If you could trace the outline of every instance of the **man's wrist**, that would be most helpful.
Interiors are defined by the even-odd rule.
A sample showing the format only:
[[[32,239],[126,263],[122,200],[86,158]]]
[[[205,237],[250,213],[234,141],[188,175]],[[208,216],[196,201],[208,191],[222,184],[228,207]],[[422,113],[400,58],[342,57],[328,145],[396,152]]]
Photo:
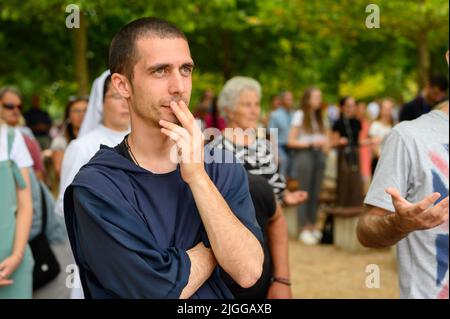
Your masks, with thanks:
[[[401,224],[398,217],[397,213],[392,214],[388,215],[388,219],[389,219],[391,225],[393,226],[397,233],[403,237],[405,237],[413,230],[406,230]]]
[[[279,283],[287,286],[291,286],[292,284],[289,278],[288,277],[284,277],[275,276],[271,277],[271,283]]]
[[[9,257],[16,258],[17,258],[19,262],[21,262],[23,258],[23,253],[21,252],[15,252]]]
[[[201,185],[207,183],[209,183],[210,179],[209,175],[208,175],[204,169],[202,169],[202,170],[195,174],[195,176],[188,181],[187,182],[188,185],[192,187],[192,186],[196,186]]]

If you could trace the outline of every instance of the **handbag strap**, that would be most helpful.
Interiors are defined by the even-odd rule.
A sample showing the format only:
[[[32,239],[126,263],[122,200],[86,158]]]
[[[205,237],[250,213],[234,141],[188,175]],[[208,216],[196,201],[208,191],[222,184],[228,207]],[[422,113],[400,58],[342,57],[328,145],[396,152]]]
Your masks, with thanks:
[[[8,157],[9,159],[11,154],[12,148],[12,147],[15,137],[15,132],[14,128],[7,126],[7,147]]]
[[[11,159],[11,153],[15,137],[15,129],[12,127],[7,126],[7,144],[8,160],[10,161],[13,174],[16,184],[18,188],[22,189],[26,188],[26,183],[16,163],[16,162]]]

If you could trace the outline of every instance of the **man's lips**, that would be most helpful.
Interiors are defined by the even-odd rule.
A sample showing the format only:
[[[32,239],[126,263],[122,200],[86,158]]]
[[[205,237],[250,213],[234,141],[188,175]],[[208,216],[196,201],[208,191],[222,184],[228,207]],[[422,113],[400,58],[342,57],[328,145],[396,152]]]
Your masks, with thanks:
[[[168,111],[173,113],[173,112],[172,108],[168,105],[167,106],[165,105],[161,105],[162,108]]]

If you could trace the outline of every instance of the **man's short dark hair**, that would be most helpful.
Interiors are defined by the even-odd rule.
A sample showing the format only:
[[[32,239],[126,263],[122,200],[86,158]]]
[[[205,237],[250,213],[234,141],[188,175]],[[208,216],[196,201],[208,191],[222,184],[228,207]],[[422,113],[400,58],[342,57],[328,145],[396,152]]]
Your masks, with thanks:
[[[431,77],[429,83],[430,87],[435,87],[439,88],[440,91],[447,91],[448,86],[448,82],[447,77],[446,77],[442,75],[435,75]]]
[[[123,27],[114,37],[111,43],[109,53],[109,67],[111,74],[116,73],[123,74],[131,81],[133,77],[133,69],[138,60],[138,56],[136,48],[136,42],[141,38],[154,36],[162,39],[173,38],[184,38],[187,42],[187,39],[183,32],[174,25],[164,20],[151,17],[145,17],[133,21]]]

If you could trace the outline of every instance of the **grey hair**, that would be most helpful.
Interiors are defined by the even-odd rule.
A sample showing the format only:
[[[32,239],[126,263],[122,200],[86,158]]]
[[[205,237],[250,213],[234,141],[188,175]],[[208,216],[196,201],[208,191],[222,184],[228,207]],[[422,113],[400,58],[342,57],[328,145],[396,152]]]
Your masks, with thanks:
[[[248,77],[240,76],[235,76],[227,81],[223,87],[218,97],[217,105],[221,113],[224,114],[225,109],[227,108],[231,109],[234,108],[236,101],[242,91],[247,90],[251,90],[255,92],[259,98],[261,98],[262,90],[260,83],[256,80],[252,78]]]
[[[18,96],[22,102],[23,99],[21,94],[20,91],[13,87],[1,87],[0,90],[0,99],[2,99],[6,93],[12,93]]]

